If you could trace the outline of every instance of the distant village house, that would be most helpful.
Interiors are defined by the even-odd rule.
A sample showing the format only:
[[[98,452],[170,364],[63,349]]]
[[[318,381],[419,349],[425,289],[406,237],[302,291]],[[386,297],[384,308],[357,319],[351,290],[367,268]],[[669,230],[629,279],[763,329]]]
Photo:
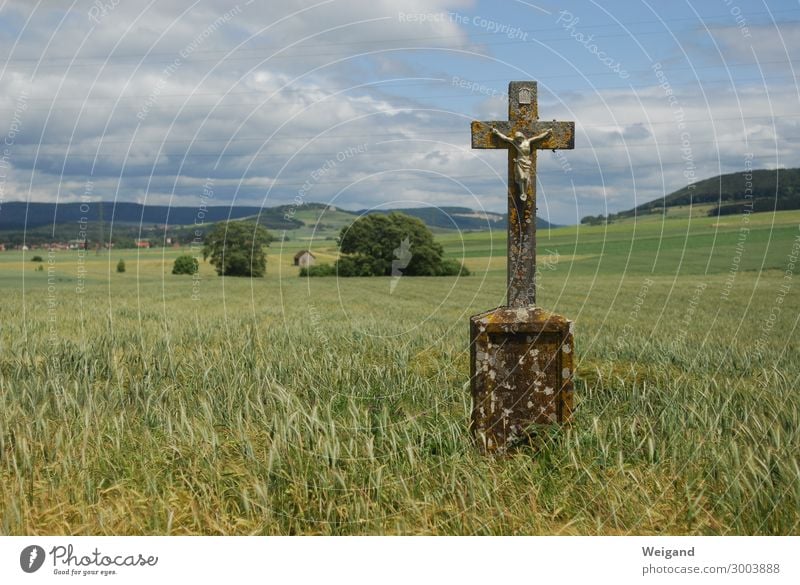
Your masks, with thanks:
[[[295,254],[293,264],[302,268],[306,268],[315,264],[316,257],[308,250],[301,250]]]
[[[84,250],[88,249],[88,241],[84,239],[72,239],[74,240],[69,240],[68,244],[69,250],[85,249]]]

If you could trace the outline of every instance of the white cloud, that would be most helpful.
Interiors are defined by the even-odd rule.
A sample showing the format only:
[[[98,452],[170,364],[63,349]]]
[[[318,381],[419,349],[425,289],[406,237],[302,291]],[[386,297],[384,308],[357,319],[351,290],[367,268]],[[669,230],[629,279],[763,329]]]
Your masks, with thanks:
[[[10,116],[22,91],[30,97],[10,158],[14,166],[6,181],[4,199],[76,200],[92,178],[96,197],[191,205],[198,201],[203,182],[211,175],[216,181],[217,202],[262,203],[289,203],[302,190],[305,201],[327,201],[341,190],[336,205],[356,208],[407,200],[501,211],[504,207],[505,154],[469,149],[469,119],[504,119],[507,105],[504,96],[486,97],[473,112],[432,113],[408,92],[403,98],[392,83],[373,84],[383,78],[419,76],[418,52],[381,52],[365,58],[356,55],[394,47],[471,47],[464,27],[436,14],[467,9],[471,3],[461,0],[364,0],[344,2],[240,3],[236,13],[204,35],[219,17],[237,5],[213,0],[187,10],[187,3],[158,1],[141,14],[142,4],[124,1],[94,22],[89,17],[92,2],[72,12],[55,32],[67,3],[52,3],[36,12],[12,53],[15,35],[0,36],[0,47],[10,59],[0,79],[0,107]],[[687,166],[675,113],[653,75],[650,88],[565,93],[540,108],[549,116],[577,121],[576,149],[556,157],[546,152],[539,155],[540,207],[549,209],[552,222],[570,222],[581,216],[629,207],[685,186]],[[768,92],[752,84],[709,91],[683,84],[674,87],[685,118],[697,179],[742,168],[745,152],[754,152],[757,166],[797,165],[797,95],[790,84],[770,84]],[[782,50],[781,43],[753,28],[758,57],[768,61]],[[715,29],[718,40],[744,60],[747,54],[736,29]],[[19,27],[32,7],[20,1],[4,8],[19,13],[8,21]],[[798,42],[795,28],[782,26],[786,45]],[[454,91],[450,78],[444,73],[436,92]],[[337,162],[320,179],[312,176],[330,160]],[[363,151],[338,161],[337,155],[363,146]],[[409,23],[408,14],[433,15]],[[366,82],[373,87],[339,91]]]
[[[724,54],[736,62],[763,63],[765,67],[786,70],[788,66],[787,60],[794,58],[800,51],[800,22],[777,22],[773,24],[750,25],[745,19],[742,27],[736,26],[721,26],[711,27],[711,34],[720,46]]]

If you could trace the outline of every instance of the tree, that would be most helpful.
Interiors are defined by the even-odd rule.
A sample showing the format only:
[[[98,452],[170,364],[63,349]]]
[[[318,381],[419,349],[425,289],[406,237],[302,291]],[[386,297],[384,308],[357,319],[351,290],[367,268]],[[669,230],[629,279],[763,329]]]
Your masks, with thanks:
[[[181,255],[175,259],[172,271],[172,275],[192,275],[198,272],[199,268],[199,263],[197,259],[190,255]]]
[[[589,225],[593,226],[597,225],[601,225],[607,221],[605,216],[602,213],[597,216],[593,216],[589,215],[582,218],[580,223],[584,225]]]
[[[252,222],[236,221],[218,222],[207,235],[204,242],[203,255],[204,260],[208,259],[220,276],[234,276],[263,277],[266,271],[266,256],[263,248],[269,245],[272,239],[268,231],[263,227]]]
[[[439,275],[468,274],[467,270],[454,260],[443,261],[443,247],[433,239],[433,235],[422,220],[399,212],[393,212],[388,214],[372,214],[361,217],[349,226],[342,229],[339,240],[341,256],[336,265],[338,276],[433,276]]]
[[[126,271],[126,267],[125,263],[123,259],[120,259],[116,267],[116,271],[119,273],[123,273]]]

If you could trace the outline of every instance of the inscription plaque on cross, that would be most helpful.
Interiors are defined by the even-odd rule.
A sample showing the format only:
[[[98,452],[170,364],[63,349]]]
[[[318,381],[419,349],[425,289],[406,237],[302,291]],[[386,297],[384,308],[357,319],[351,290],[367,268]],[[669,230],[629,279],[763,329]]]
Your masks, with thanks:
[[[472,147],[480,149],[508,149],[508,184],[507,305],[470,317],[471,356],[471,387],[473,402],[471,428],[481,450],[487,453],[502,453],[531,434],[536,425],[567,422],[571,416],[573,387],[572,379],[574,347],[571,320],[536,307],[536,149],[574,149],[574,122],[540,121],[538,117],[537,84],[532,81],[512,81],[508,86],[508,121],[473,121],[471,125]]]

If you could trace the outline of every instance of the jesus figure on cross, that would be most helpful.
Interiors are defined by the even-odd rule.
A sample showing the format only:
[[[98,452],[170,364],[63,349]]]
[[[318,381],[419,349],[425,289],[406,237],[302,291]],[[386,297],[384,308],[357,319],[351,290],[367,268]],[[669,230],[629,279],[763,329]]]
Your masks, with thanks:
[[[527,140],[522,132],[515,132],[513,139],[505,135],[492,126],[492,134],[497,136],[506,142],[515,147],[518,156],[514,158],[515,168],[515,181],[518,187],[521,200],[525,201],[527,197],[528,182],[531,174],[532,163],[531,158],[531,145],[547,138],[552,134],[552,128],[528,139]]]

